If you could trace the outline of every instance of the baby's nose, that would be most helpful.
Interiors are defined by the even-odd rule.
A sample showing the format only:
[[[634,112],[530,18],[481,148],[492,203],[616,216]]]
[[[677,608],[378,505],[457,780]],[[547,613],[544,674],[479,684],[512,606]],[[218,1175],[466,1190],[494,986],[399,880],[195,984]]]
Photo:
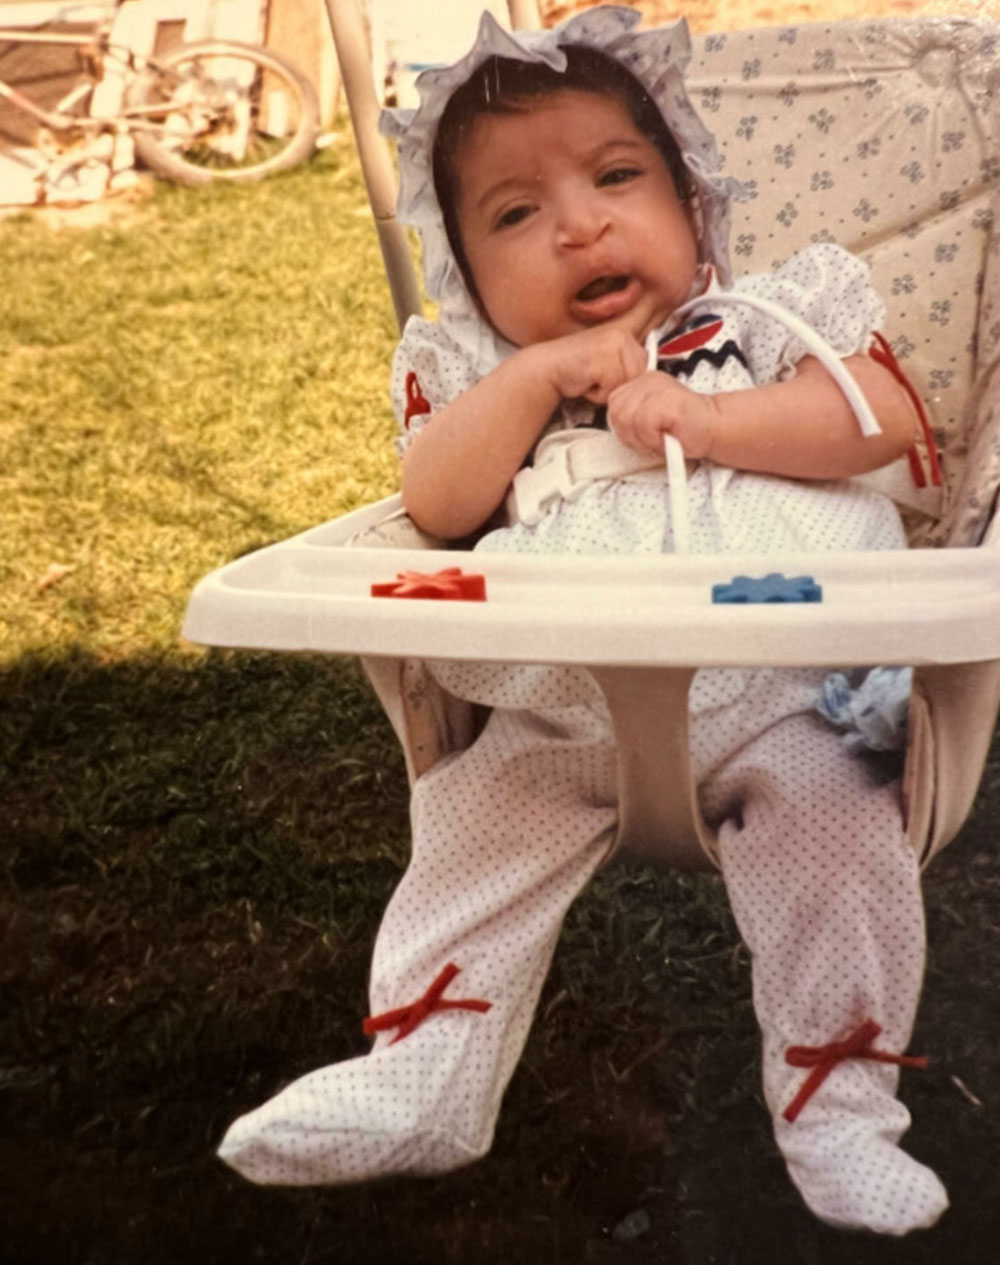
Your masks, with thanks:
[[[610,225],[610,218],[606,209],[599,200],[585,196],[567,197],[560,206],[557,223],[557,239],[560,245],[571,248],[590,245],[604,234]]]

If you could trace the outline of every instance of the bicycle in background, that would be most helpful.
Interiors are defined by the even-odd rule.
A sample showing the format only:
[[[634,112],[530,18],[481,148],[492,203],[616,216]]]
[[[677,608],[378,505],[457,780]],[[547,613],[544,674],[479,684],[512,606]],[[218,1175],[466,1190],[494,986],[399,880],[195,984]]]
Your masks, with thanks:
[[[119,0],[106,17],[80,33],[31,28],[0,28],[0,43],[75,47],[81,80],[51,108],[42,107],[0,76],[0,97],[40,124],[39,148],[66,155],[86,148],[101,137],[127,135],[133,140],[136,158],[158,175],[178,183],[197,185],[219,180],[246,181],[259,179],[301,163],[313,153],[319,128],[319,108],[313,87],[297,67],[264,47],[220,38],[181,44],[162,54],[143,56],[112,39],[113,19],[123,0]],[[112,77],[121,84],[120,104],[113,110],[95,100],[95,90]]]

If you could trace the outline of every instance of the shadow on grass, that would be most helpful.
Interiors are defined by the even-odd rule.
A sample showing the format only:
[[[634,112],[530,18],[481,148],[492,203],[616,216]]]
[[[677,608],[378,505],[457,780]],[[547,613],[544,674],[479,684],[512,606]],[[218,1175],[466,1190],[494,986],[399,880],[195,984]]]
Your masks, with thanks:
[[[444,1179],[383,1182],[339,1191],[253,1189],[214,1160],[212,1150],[230,1119],[315,1065],[361,1053],[367,967],[374,930],[407,856],[406,787],[392,736],[353,663],[285,656],[213,654],[205,658],[101,664],[89,658],[20,661],[0,677],[2,864],[0,912],[0,1163],[5,1185],[0,1231],[4,1265],[164,1265],[168,1262],[423,1265],[608,1263],[851,1265],[993,1264],[1000,1232],[1000,1006],[1000,865],[994,839],[1000,776],[992,759],[974,819],[926,877],[932,952],[915,1048],[936,1056],[930,1072],[905,1074],[904,1095],[916,1118],[908,1147],[943,1174],[955,1205],[937,1229],[899,1242],[836,1233],[812,1221],[787,1183],[760,1100],[756,1030],[749,1002],[749,967],[715,876],[662,873],[618,863],[603,874],[571,911],[524,1060],[508,1093],[493,1153],[476,1166]]]

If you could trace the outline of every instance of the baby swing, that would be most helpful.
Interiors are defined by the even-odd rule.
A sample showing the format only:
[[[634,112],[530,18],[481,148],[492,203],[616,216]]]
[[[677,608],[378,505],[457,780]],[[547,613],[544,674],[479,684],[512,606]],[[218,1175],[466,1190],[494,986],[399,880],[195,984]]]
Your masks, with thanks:
[[[619,749],[620,845],[675,864],[698,865],[712,859],[714,841],[698,810],[688,751],[687,690],[697,667],[915,665],[903,784],[908,837],[922,863],[953,839],[972,806],[1000,702],[1000,529],[992,518],[1000,477],[1000,27],[977,19],[917,18],[808,24],[696,37],[687,79],[692,98],[718,139],[726,173],[750,184],[752,197],[733,208],[732,251],[737,271],[765,271],[810,241],[836,240],[868,261],[886,305],[894,351],[930,414],[929,440],[914,458],[878,473],[881,486],[901,504],[913,549],[902,552],[600,558],[463,553],[416,530],[396,495],[233,562],[202,579],[191,596],[183,631],[191,641],[216,646],[359,654],[403,746],[411,781],[476,735],[474,708],[443,693],[422,664],[427,657],[588,666],[609,701]],[[377,128],[378,111],[361,21],[354,0],[327,0],[352,117],[400,326],[421,306],[405,235],[395,221],[392,170]],[[433,574],[453,567],[485,577],[485,600],[420,600],[423,588],[438,597],[448,581],[415,582],[417,595],[382,601],[372,593],[405,573]],[[812,600],[764,601],[713,603],[713,585],[775,575],[802,578]],[[510,1],[515,22],[530,7]]]

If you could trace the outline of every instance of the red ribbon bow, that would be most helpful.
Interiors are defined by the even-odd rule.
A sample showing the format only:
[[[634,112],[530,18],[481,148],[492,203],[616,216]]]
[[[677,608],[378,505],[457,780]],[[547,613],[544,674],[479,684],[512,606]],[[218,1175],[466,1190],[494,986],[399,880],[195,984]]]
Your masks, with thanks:
[[[459,567],[450,567],[433,573],[423,573],[411,571],[398,573],[395,581],[371,584],[371,597],[399,597],[446,600],[486,601],[485,577],[480,574],[464,574]]]
[[[484,1013],[491,1009],[492,1003],[477,999],[465,999],[445,1000],[441,995],[461,970],[451,962],[441,972],[422,997],[413,1003],[377,1016],[366,1018],[363,1022],[363,1030],[366,1035],[373,1035],[378,1032],[397,1027],[399,1031],[390,1044],[394,1044],[408,1035],[434,1012],[455,1009],[463,1009]]]
[[[410,370],[405,377],[405,386],[406,406],[404,420],[404,428],[409,429],[411,419],[415,416],[425,415],[432,412],[432,406],[423,394],[416,373]]]
[[[923,1056],[905,1056],[872,1049],[871,1044],[883,1029],[871,1019],[864,1021],[846,1040],[818,1047],[790,1046],[785,1053],[785,1061],[792,1066],[813,1069],[792,1102],[782,1114],[790,1122],[794,1122],[809,1099],[818,1089],[838,1063],[851,1058],[858,1058],[926,1069],[929,1060]]]

